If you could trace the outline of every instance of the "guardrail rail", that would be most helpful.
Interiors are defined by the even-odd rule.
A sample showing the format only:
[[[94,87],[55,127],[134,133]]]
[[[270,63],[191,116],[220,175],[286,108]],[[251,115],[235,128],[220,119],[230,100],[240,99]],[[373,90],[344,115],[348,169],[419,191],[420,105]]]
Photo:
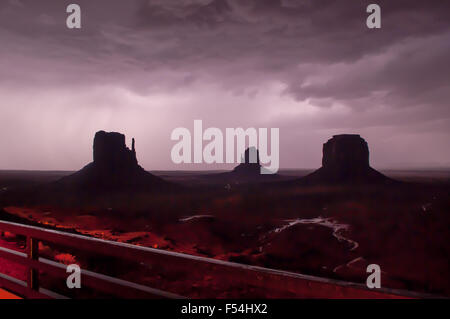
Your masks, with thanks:
[[[39,242],[56,245],[92,253],[102,256],[107,256],[139,263],[167,263],[183,267],[189,263],[196,267],[204,266],[212,277],[215,272],[225,273],[238,278],[244,285],[250,285],[264,289],[285,289],[299,292],[298,296],[308,298],[420,298],[428,296],[419,293],[389,289],[383,289],[371,290],[361,284],[346,282],[255,266],[246,265],[209,258],[116,242],[48,229],[9,222],[0,221],[0,235],[7,232],[26,237],[26,252],[21,252],[0,246],[0,257],[14,263],[24,265],[27,269],[27,280],[23,281],[0,273],[0,287],[10,291],[24,298],[66,298],[59,294],[41,287],[39,281],[39,271],[47,272],[56,277],[67,278],[66,265],[39,256]],[[111,294],[120,298],[185,298],[177,294],[153,288],[143,285],[83,269],[81,273],[83,285],[103,293]]]

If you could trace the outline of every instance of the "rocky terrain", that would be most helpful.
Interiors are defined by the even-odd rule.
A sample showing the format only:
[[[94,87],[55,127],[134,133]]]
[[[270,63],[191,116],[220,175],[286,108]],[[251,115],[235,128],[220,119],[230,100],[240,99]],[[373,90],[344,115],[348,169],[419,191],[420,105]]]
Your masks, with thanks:
[[[98,132],[94,142],[94,161],[77,173],[35,186],[22,179],[11,182],[11,173],[3,184],[7,189],[0,193],[0,202],[6,215],[46,227],[145,246],[336,279],[364,283],[367,276],[364,268],[373,262],[382,268],[382,286],[450,296],[448,267],[450,219],[448,215],[450,184],[446,178],[437,181],[425,179],[399,183],[370,168],[368,144],[358,135],[342,135],[334,137],[324,145],[322,168],[301,178],[281,174],[280,179],[259,181],[256,172],[259,168],[259,163],[242,163],[234,171],[217,174],[191,174],[172,172],[162,174],[158,177],[145,171],[137,163],[135,146],[128,150],[122,134]],[[204,296],[210,293],[220,294],[226,282],[220,282],[220,277],[205,279],[201,273],[193,277],[194,269],[189,270],[161,268],[148,274],[143,270],[85,257],[76,252],[53,250],[47,247],[42,247],[53,259],[63,262],[76,260],[85,265],[94,265],[103,271],[166,288],[172,291],[195,296]],[[243,291],[240,287],[234,287],[230,296],[255,296],[256,292]],[[172,182],[165,181],[164,174],[170,177]],[[218,290],[209,289],[213,282]],[[180,181],[181,187],[172,181]]]
[[[132,140],[132,149],[127,148],[124,135],[119,133],[99,131],[95,135],[93,145],[93,162],[87,165],[79,171],[56,182],[55,187],[62,188],[68,191],[75,190],[87,190],[97,192],[109,192],[122,191],[126,192],[135,191],[144,191],[167,190],[171,188],[171,184],[149,173],[139,166],[137,161],[134,137]]]
[[[353,135],[345,134],[343,135],[335,135],[323,145],[323,150],[322,167],[298,181],[303,184],[330,184],[341,185],[358,183],[363,184],[391,184],[396,182],[371,167],[369,163],[369,148],[367,142],[358,135]]]

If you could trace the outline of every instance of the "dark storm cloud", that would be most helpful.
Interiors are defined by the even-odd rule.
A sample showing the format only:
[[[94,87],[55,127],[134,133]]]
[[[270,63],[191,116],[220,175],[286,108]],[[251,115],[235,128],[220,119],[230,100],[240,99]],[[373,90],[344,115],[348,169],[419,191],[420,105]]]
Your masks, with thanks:
[[[215,0],[210,1],[186,1],[184,6],[171,1],[165,2],[144,1],[139,11],[140,23],[143,27],[161,29],[173,28],[180,37],[178,46],[172,48],[175,53],[173,59],[199,57],[230,64],[251,60],[247,65],[255,78],[269,76],[288,84],[286,91],[301,100],[311,98],[353,101],[369,97],[375,102],[385,104],[391,102],[395,105],[424,103],[438,96],[431,104],[443,104],[450,98],[448,91],[450,66],[446,61],[450,55],[450,2],[435,2],[431,5],[424,1],[378,1],[382,8],[382,30],[368,30],[365,25],[365,7],[373,1],[346,1],[345,6],[339,1]]]
[[[384,97],[409,98],[411,94],[422,94],[448,83],[448,64],[444,61],[449,53],[450,2],[444,1],[435,2],[431,5],[425,1],[378,1],[382,8],[382,30],[369,30],[365,25],[367,1],[349,1],[315,0],[204,0],[78,1],[84,11],[82,31],[71,35],[62,25],[66,15],[64,8],[71,1],[35,1],[15,0],[2,2],[1,26],[11,42],[19,42],[11,39],[19,34],[25,41],[32,41],[35,56],[42,59],[41,68],[47,63],[60,66],[66,73],[66,80],[81,80],[116,81],[117,73],[130,72],[129,80],[119,79],[140,90],[155,86],[151,72],[160,78],[159,85],[185,85],[198,80],[214,81],[232,90],[255,85],[265,81],[281,81],[287,85],[286,92],[298,99],[328,99],[351,100],[369,96],[382,91]],[[10,54],[22,48],[12,46]],[[370,59],[378,55],[385,59]]]
[[[267,55],[278,53],[283,57],[292,57],[285,63],[303,63],[353,61],[367,54],[373,54],[407,37],[420,37],[449,30],[450,4],[446,2],[436,2],[432,5],[423,1],[378,1],[383,10],[383,29],[375,31],[368,30],[365,24],[366,6],[374,1],[346,1],[344,6],[342,1],[326,0],[319,1],[245,0],[200,0],[196,1],[143,1],[139,10],[139,23],[151,29],[158,28],[166,30],[171,27],[175,34],[187,41],[202,36],[216,38],[212,43],[235,48],[234,52],[222,51],[223,56],[228,56],[228,53],[254,54],[256,50],[268,50]],[[202,33],[206,30],[206,36]]]
[[[291,0],[143,0],[123,1],[101,0],[0,0],[0,90],[4,91],[1,105],[4,119],[19,118],[15,113],[46,114],[43,110],[38,112],[20,99],[30,97],[36,110],[46,104],[66,105],[63,114],[88,109],[97,115],[96,120],[113,117],[117,109],[127,109],[128,114],[144,114],[152,119],[155,110],[145,111],[144,104],[177,104],[182,106],[158,109],[158,116],[167,118],[167,123],[179,119],[208,118],[213,125],[277,126],[283,131],[285,149],[292,149],[298,135],[306,130],[319,132],[314,141],[317,146],[330,134],[351,131],[370,134],[374,143],[386,141],[384,134],[398,134],[398,143],[404,143],[421,132],[425,135],[418,138],[429,143],[435,135],[440,142],[450,135],[450,76],[450,2],[414,0],[381,1]],[[65,27],[66,5],[77,2],[82,8],[82,30],[69,30]],[[369,3],[378,3],[382,10],[382,29],[370,31],[366,26],[366,8]],[[439,157],[445,162],[450,163],[450,153],[439,153],[439,143],[430,143],[430,157]],[[146,123],[138,124],[129,115],[129,126],[144,132]],[[53,106],[47,107],[46,123],[55,113]],[[3,127],[14,126],[13,121],[4,120]],[[415,149],[419,161],[424,159],[420,150]],[[294,159],[286,165],[296,166]],[[99,125],[93,120],[92,128]]]

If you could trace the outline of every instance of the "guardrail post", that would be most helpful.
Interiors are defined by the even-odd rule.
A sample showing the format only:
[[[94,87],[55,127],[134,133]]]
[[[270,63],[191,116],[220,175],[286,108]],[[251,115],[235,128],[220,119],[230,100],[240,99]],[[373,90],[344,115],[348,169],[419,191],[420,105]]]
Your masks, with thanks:
[[[31,237],[27,237],[27,253],[28,259],[34,260],[38,260],[39,256],[38,257],[39,251],[38,240],[35,239]],[[31,266],[28,271],[27,281],[27,285],[29,289],[37,291],[39,290],[39,280],[38,282],[39,271],[35,269]]]

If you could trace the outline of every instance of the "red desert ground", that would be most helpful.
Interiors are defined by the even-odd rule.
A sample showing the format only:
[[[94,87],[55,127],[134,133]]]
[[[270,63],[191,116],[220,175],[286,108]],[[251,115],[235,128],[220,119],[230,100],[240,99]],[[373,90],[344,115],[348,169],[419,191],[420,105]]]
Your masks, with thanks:
[[[77,172],[0,172],[1,208],[0,218],[79,234],[166,250],[352,282],[365,283],[367,264],[377,264],[381,266],[383,287],[450,296],[450,279],[448,273],[449,240],[450,174],[444,171],[411,171],[379,173],[369,166],[369,151],[367,143],[357,135],[338,135],[324,143],[323,166],[315,172],[295,171],[282,171],[272,176],[260,176],[258,164],[241,164],[231,172],[147,172],[138,165],[135,149],[127,149],[123,134],[98,132],[94,140],[94,161]],[[39,253],[65,264],[75,263],[130,280],[190,297],[302,297],[295,291],[266,291],[232,282],[219,274],[213,277],[196,270],[173,265],[164,265],[150,269],[139,265],[130,265],[122,261],[100,258],[41,244]],[[25,248],[23,239],[6,232],[0,239],[0,246],[19,250]],[[0,259],[0,273],[20,278],[25,277],[25,270]],[[52,285],[52,278],[43,276]]]

